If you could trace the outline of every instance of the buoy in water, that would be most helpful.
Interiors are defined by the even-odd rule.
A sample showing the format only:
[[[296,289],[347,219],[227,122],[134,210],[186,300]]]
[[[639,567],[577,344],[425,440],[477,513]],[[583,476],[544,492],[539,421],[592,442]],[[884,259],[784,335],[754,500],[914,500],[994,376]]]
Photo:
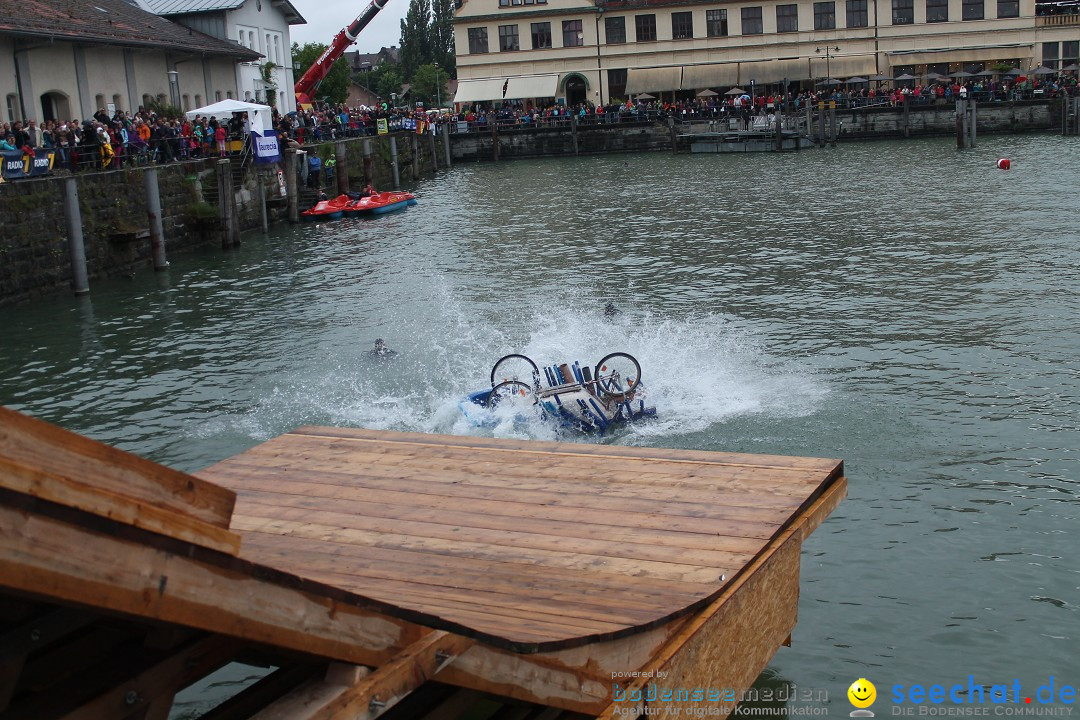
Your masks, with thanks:
[[[997,167],[1002,170],[1009,170],[1011,167],[1011,161],[1007,158],[1002,158],[997,161]]]

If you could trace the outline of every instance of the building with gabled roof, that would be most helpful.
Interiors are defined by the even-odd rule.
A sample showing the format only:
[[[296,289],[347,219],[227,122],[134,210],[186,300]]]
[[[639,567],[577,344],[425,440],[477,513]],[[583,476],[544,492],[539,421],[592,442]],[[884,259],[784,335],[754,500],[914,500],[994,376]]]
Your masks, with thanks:
[[[238,99],[272,104],[282,112],[295,110],[294,79],[291,47],[290,26],[307,23],[289,0],[134,0],[151,12],[216,38],[232,41],[261,55],[262,59],[239,63],[236,67],[236,82],[239,93]],[[268,63],[272,63],[268,82],[264,79],[263,68]]]
[[[0,15],[0,95],[4,95],[4,119],[67,120],[89,118],[100,109],[134,111],[152,101],[192,107],[237,95],[235,63],[257,61],[260,53],[165,19],[123,0],[23,0],[16,11]]]

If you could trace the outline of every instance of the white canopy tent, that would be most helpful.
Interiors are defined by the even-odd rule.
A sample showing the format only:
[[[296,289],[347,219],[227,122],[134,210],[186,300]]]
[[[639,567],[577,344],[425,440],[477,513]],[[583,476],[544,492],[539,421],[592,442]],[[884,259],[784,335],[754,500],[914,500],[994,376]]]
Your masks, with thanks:
[[[248,113],[251,130],[262,135],[268,129],[272,129],[272,110],[270,106],[230,99],[226,99],[207,106],[186,112],[186,117],[190,119],[201,116],[227,120],[231,118],[234,113]]]

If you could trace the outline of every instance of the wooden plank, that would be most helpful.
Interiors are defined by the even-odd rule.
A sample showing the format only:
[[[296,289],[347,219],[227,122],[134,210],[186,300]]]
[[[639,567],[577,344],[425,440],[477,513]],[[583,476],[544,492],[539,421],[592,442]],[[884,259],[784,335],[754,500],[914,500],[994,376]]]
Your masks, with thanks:
[[[378,717],[394,706],[415,689],[436,675],[474,642],[468,639],[440,631],[434,631],[416,641],[376,671],[359,679],[354,685],[343,685],[327,681],[305,687],[256,714],[251,720],[365,720]]]
[[[232,532],[189,515],[151,505],[136,499],[59,475],[32,468],[4,457],[0,457],[0,485],[14,491],[88,512],[96,515],[180,540],[234,555],[238,553],[241,538]]]
[[[0,586],[50,597],[62,601],[174,623],[354,663],[380,665],[423,630],[412,622],[355,606],[322,592],[308,591],[256,579],[252,569],[222,567],[117,538],[99,535],[58,521],[0,506],[0,560]]]
[[[787,456],[777,456],[645,447],[550,442],[544,441],[500,439],[419,433],[393,432],[355,428],[339,428],[316,426],[305,426],[293,430],[290,434],[351,439],[387,443],[436,445],[441,444],[450,446],[509,451],[611,457],[653,458],[735,465],[746,464],[783,468],[792,467],[811,471],[835,468],[840,460]]]
[[[87,612],[68,609],[57,609],[10,629],[0,636],[0,713],[9,705],[28,655],[37,649],[46,647],[55,642],[89,624],[94,620],[94,616]]]
[[[199,716],[199,720],[249,720],[254,714],[293,690],[319,673],[319,668],[312,665],[291,665],[279,668],[207,712]]]
[[[227,529],[235,498],[234,493],[201,480],[9,409],[0,407],[0,456],[15,463],[63,478],[88,484],[162,509],[191,517],[218,528]],[[0,487],[5,483],[6,473],[0,471]]]

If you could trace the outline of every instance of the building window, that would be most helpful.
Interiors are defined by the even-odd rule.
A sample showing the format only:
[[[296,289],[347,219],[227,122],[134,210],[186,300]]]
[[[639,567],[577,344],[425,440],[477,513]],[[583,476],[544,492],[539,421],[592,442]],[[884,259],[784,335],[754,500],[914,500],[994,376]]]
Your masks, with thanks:
[[[777,33],[798,32],[798,6],[795,4],[786,4],[776,6]]]
[[[623,44],[626,42],[625,17],[610,17],[605,19],[605,26],[606,42],[609,44]]]
[[[847,0],[846,5],[846,26],[849,28],[868,27],[868,19],[867,0]]]
[[[672,39],[688,39],[693,38],[693,17],[692,12],[674,12],[671,17],[672,27]]]
[[[233,99],[233,94],[231,90],[229,91],[227,91],[226,94],[227,99]]]
[[[280,66],[281,65],[280,46],[280,40],[279,36],[275,35],[273,36],[274,54],[275,63]]]
[[[271,44],[271,37],[268,32],[265,36],[265,45],[263,51],[264,55],[270,56],[269,55]],[[268,61],[271,58],[267,57]]]
[[[835,2],[831,0],[827,2],[814,2],[814,26],[815,30],[828,30],[835,29]]]
[[[647,15],[639,15],[635,16],[636,38],[638,42],[656,41],[656,21],[654,13]]]
[[[487,28],[482,27],[480,28],[468,28],[469,48],[470,54],[479,54],[488,52],[488,47]]]
[[[195,106],[197,107],[201,107],[203,106],[203,102],[201,94],[196,94],[195,97]]]
[[[248,31],[248,43],[247,48],[254,50],[255,48],[254,35],[254,31]]]
[[[1019,0],[997,0],[997,18],[1014,18],[1019,17]]]
[[[627,79],[627,69],[608,69],[607,74],[609,93],[609,97],[613,99],[617,98],[621,98],[625,96],[625,90]]]
[[[511,51],[516,51],[520,49],[519,44],[518,26],[516,25],[504,25],[499,27],[500,51],[504,52]]]
[[[892,25],[912,24],[914,19],[913,8],[913,0],[892,0]]]
[[[1042,65],[1048,68],[1055,69],[1058,67],[1059,59],[1059,44],[1056,42],[1044,42],[1042,45]]]
[[[182,96],[182,102],[183,108],[182,108],[185,112],[192,109],[190,102],[190,97],[187,93]]]
[[[123,110],[122,99],[122,95],[118,94],[114,94],[112,97],[112,102],[117,111]]]
[[[983,20],[985,15],[984,6],[984,0],[963,0],[962,6],[963,20]]]
[[[238,41],[240,45],[246,47],[246,34],[244,30],[238,30]]]
[[[1061,62],[1063,66],[1077,64],[1080,59],[1080,41],[1063,41],[1062,46]]]
[[[13,94],[8,94],[6,97],[6,104],[7,122],[13,122],[21,120],[17,95]]]
[[[706,10],[707,30],[708,37],[723,37],[728,35],[728,22],[726,9],[720,9],[716,10]]]
[[[759,5],[754,7],[745,7],[741,9],[742,31],[742,35],[759,34],[763,34],[762,9]]]
[[[926,22],[930,23],[943,22],[948,22],[948,0],[926,0]]]
[[[219,103],[222,99],[222,95],[221,91],[215,91],[215,101]]]
[[[532,49],[552,48],[551,26],[550,22],[531,23]]]
[[[583,41],[582,20],[569,20],[562,23],[563,37],[563,47],[583,46]]]

